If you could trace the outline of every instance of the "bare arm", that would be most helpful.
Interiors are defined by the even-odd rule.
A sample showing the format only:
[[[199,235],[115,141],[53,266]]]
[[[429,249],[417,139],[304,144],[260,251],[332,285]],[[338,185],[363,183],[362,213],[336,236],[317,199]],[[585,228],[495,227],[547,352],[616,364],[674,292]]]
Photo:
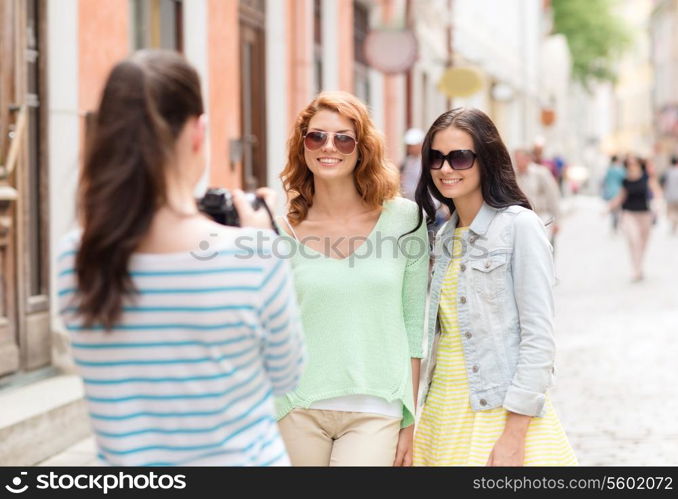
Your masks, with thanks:
[[[663,190],[661,186],[657,180],[656,176],[651,176],[648,182],[648,185],[655,199],[662,199],[663,197]]]
[[[401,429],[398,440],[396,455],[394,466],[412,466],[413,458],[413,446],[414,424]],[[420,375],[421,358],[411,358],[412,378],[414,401],[414,407],[417,408],[417,399]]]
[[[487,462],[487,466],[523,466],[525,455],[525,444],[527,433],[532,417],[508,411],[507,417],[504,429],[501,435],[495,444]]]
[[[414,406],[416,409],[418,402],[417,398],[418,396],[418,391],[420,379],[420,374],[421,358],[411,358],[412,372],[412,376],[414,399]]]
[[[620,190],[619,194],[608,203],[608,210],[613,211],[617,209],[622,206],[625,201],[627,197],[627,193],[626,189],[622,187]]]

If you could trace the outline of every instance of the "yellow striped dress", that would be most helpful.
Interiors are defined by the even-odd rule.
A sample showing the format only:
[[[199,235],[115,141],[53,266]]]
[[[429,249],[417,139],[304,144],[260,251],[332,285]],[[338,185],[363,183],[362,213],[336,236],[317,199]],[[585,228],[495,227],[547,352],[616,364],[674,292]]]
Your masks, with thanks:
[[[455,229],[453,257],[448,268],[441,291],[439,314],[441,330],[436,365],[427,399],[416,429],[414,445],[414,466],[485,466],[494,445],[504,429],[507,412],[502,406],[491,410],[475,412],[470,405],[470,395],[456,308],[457,281],[461,258],[461,236],[468,227]],[[527,433],[524,464],[528,466],[563,465],[568,466],[577,465],[576,458],[548,396],[547,395],[545,417],[532,419]]]

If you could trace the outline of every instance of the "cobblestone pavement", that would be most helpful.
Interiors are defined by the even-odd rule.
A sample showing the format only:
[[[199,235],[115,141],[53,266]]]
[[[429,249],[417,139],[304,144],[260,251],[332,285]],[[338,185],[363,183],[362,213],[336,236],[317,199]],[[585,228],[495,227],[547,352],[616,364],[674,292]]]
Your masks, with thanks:
[[[559,281],[555,291],[556,304],[557,376],[553,399],[581,465],[678,465],[678,296],[678,236],[671,236],[662,216],[652,232],[646,259],[645,280],[639,283],[631,283],[630,257],[623,234],[611,234],[609,218],[603,215],[604,204],[595,198],[577,197],[566,200],[566,216],[562,222],[556,250],[556,263]]]

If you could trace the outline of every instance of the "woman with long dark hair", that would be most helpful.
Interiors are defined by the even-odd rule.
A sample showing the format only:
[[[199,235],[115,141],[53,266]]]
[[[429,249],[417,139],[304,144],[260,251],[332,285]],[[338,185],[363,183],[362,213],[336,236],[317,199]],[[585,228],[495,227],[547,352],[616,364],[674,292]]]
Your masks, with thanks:
[[[196,71],[178,53],[144,50],[117,64],[108,77],[89,138],[79,189],[79,211],[82,230],[66,237],[58,262],[61,315],[71,335],[73,353],[84,382],[86,401],[101,460],[110,465],[281,465],[290,464],[274,417],[273,394],[282,394],[296,387],[303,360],[303,345],[289,267],[270,251],[273,232],[267,231],[269,243],[247,248],[245,244],[261,235],[257,230],[223,227],[199,213],[193,193],[204,169],[205,124],[199,78]],[[263,210],[253,211],[238,191],[234,198],[243,225],[271,229],[270,220]],[[259,192],[271,202],[270,190]]]
[[[655,178],[649,175],[645,160],[634,155],[629,155],[624,160],[624,167],[626,171],[626,176],[623,181],[621,188],[617,196],[609,202],[609,211],[622,210],[621,221],[621,227],[628,241],[632,267],[632,282],[638,282],[644,280],[643,266],[645,254],[653,222],[653,213],[650,206],[650,200],[653,195],[657,197],[661,196],[661,188]]]
[[[518,186],[509,154],[491,120],[479,110],[458,108],[442,114],[430,128],[424,141],[422,174],[415,198],[432,223],[435,211],[431,196],[449,207],[452,217],[439,233],[434,247],[435,257],[429,310],[428,351],[423,370],[423,409],[415,437],[415,465],[485,465],[502,466],[539,465],[573,465],[576,460],[547,394],[552,379],[555,350],[553,335],[553,297],[554,269],[551,249],[543,224]]]

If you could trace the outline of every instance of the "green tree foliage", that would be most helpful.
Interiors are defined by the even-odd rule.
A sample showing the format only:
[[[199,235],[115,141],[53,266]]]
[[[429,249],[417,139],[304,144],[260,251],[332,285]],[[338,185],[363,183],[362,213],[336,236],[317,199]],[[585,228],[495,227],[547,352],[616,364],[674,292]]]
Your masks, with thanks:
[[[594,81],[614,81],[616,77],[615,64],[624,51],[630,47],[632,41],[631,32],[625,21],[613,12],[614,0],[551,0],[554,13],[554,32],[563,34],[567,39],[572,56],[573,63],[572,72],[574,79],[578,80],[586,87]]]

